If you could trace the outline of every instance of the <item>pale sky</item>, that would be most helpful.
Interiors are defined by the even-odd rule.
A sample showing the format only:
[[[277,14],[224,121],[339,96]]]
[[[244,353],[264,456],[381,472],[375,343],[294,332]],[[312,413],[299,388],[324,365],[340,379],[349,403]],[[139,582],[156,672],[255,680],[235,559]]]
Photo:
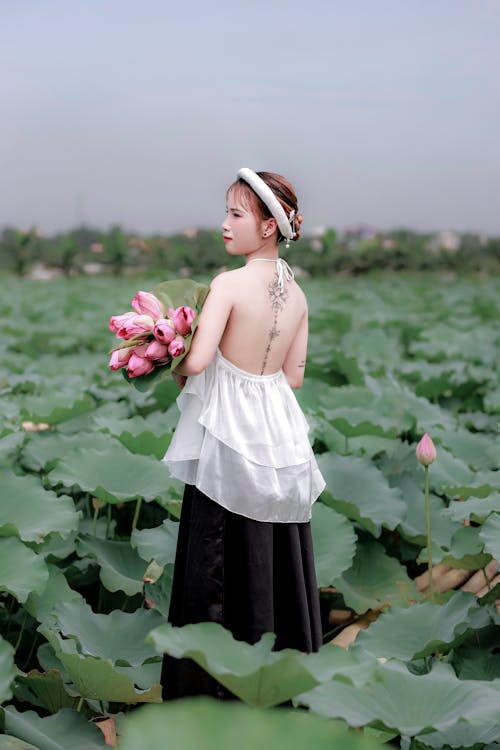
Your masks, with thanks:
[[[130,231],[168,233],[188,227],[218,227],[224,215],[226,189],[241,166],[280,172],[294,183],[305,219],[303,232],[325,225],[340,228],[364,222],[378,228],[405,226],[421,230],[456,228],[500,235],[500,4],[499,0],[254,0],[249,2],[206,0],[0,0],[0,225],[36,226],[47,234],[82,222],[104,229],[117,222]]]

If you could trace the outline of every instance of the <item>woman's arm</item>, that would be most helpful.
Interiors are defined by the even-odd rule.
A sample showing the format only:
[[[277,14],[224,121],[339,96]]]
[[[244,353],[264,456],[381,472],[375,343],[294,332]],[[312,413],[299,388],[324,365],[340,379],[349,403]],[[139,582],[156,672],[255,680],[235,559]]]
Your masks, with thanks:
[[[297,332],[284,360],[282,368],[290,386],[293,388],[300,388],[303,384],[305,369],[307,351],[308,331],[308,312],[306,307]]]
[[[175,373],[182,376],[196,375],[203,371],[212,360],[214,356],[225,329],[233,304],[231,292],[231,287],[228,277],[228,271],[216,277],[211,283],[209,293],[204,303],[197,328],[192,340],[190,351],[180,364],[175,368]]]

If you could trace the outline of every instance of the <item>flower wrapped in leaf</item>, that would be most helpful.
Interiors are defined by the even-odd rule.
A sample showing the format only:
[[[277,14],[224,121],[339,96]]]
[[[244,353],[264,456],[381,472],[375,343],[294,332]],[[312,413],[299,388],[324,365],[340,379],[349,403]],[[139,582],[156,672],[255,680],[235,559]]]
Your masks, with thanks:
[[[131,303],[133,311],[110,317],[109,328],[123,342],[110,351],[109,367],[114,370],[121,369],[126,379],[140,390],[145,391],[157,380],[171,373],[187,354],[198,322],[198,317],[208,292],[208,286],[189,280],[176,280],[159,283],[151,292],[138,291]]]

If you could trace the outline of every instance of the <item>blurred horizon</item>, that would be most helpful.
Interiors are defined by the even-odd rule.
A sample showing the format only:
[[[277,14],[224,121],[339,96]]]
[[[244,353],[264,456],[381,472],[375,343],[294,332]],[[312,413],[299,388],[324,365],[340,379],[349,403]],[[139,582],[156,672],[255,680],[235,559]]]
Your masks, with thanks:
[[[210,7],[200,1],[174,6],[155,0],[142,7],[129,0],[109,0],[104,4],[82,0],[15,3],[7,0],[0,10],[0,58],[4,72],[0,170],[0,226],[35,227],[49,236],[82,225],[104,229],[116,224],[139,234],[173,234],[191,227],[214,229],[223,221],[226,190],[240,166],[276,171],[288,177],[297,190],[305,235],[325,225],[339,229],[363,225],[382,231],[404,227],[419,232],[457,231],[499,236],[498,186],[500,173],[498,72],[500,68],[500,1],[441,0],[437,3],[356,0],[349,4],[313,0],[305,6],[295,0],[255,1],[251,7],[219,2]]]

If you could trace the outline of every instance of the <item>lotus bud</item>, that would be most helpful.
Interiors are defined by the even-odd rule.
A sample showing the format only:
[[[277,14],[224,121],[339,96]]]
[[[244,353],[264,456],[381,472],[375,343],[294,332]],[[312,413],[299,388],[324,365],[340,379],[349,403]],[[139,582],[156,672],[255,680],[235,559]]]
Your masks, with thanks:
[[[183,338],[181,335],[177,335],[171,342],[168,346],[168,353],[174,358],[179,356],[183,354],[185,350],[185,343]]]
[[[126,320],[119,329],[117,335],[125,340],[129,340],[135,336],[149,333],[153,331],[154,325],[153,319],[148,315],[143,314],[139,315],[134,313],[132,318]]]
[[[133,308],[139,314],[145,314],[151,317],[155,321],[164,316],[164,307],[160,300],[154,295],[150,293],[142,291],[138,291],[131,303]]]
[[[149,359],[154,360],[160,360],[164,359],[168,357],[168,350],[167,345],[162,343],[155,339],[148,344],[145,350],[144,356]]]
[[[111,357],[109,362],[109,366],[112,370],[116,370],[121,368],[125,366],[128,362],[133,352],[131,347],[126,348],[117,349],[112,352]]]
[[[183,336],[188,335],[191,331],[191,325],[195,317],[195,312],[190,307],[182,306],[174,310],[172,318],[177,332]]]
[[[149,374],[154,368],[153,362],[149,359],[140,356],[134,353],[133,352],[127,365],[127,370],[128,374],[131,378],[136,377],[143,375]]]
[[[432,440],[426,432],[418,444],[416,450],[416,456],[419,462],[424,466],[428,466],[434,462],[437,454],[436,449]]]
[[[160,318],[156,323],[153,331],[155,338],[159,341],[164,344],[168,344],[174,339],[175,335],[175,329],[173,321],[167,318]]]
[[[119,315],[111,316],[109,320],[109,329],[119,337],[118,331],[124,324],[132,318],[135,317],[136,313],[129,312],[124,314]]]

